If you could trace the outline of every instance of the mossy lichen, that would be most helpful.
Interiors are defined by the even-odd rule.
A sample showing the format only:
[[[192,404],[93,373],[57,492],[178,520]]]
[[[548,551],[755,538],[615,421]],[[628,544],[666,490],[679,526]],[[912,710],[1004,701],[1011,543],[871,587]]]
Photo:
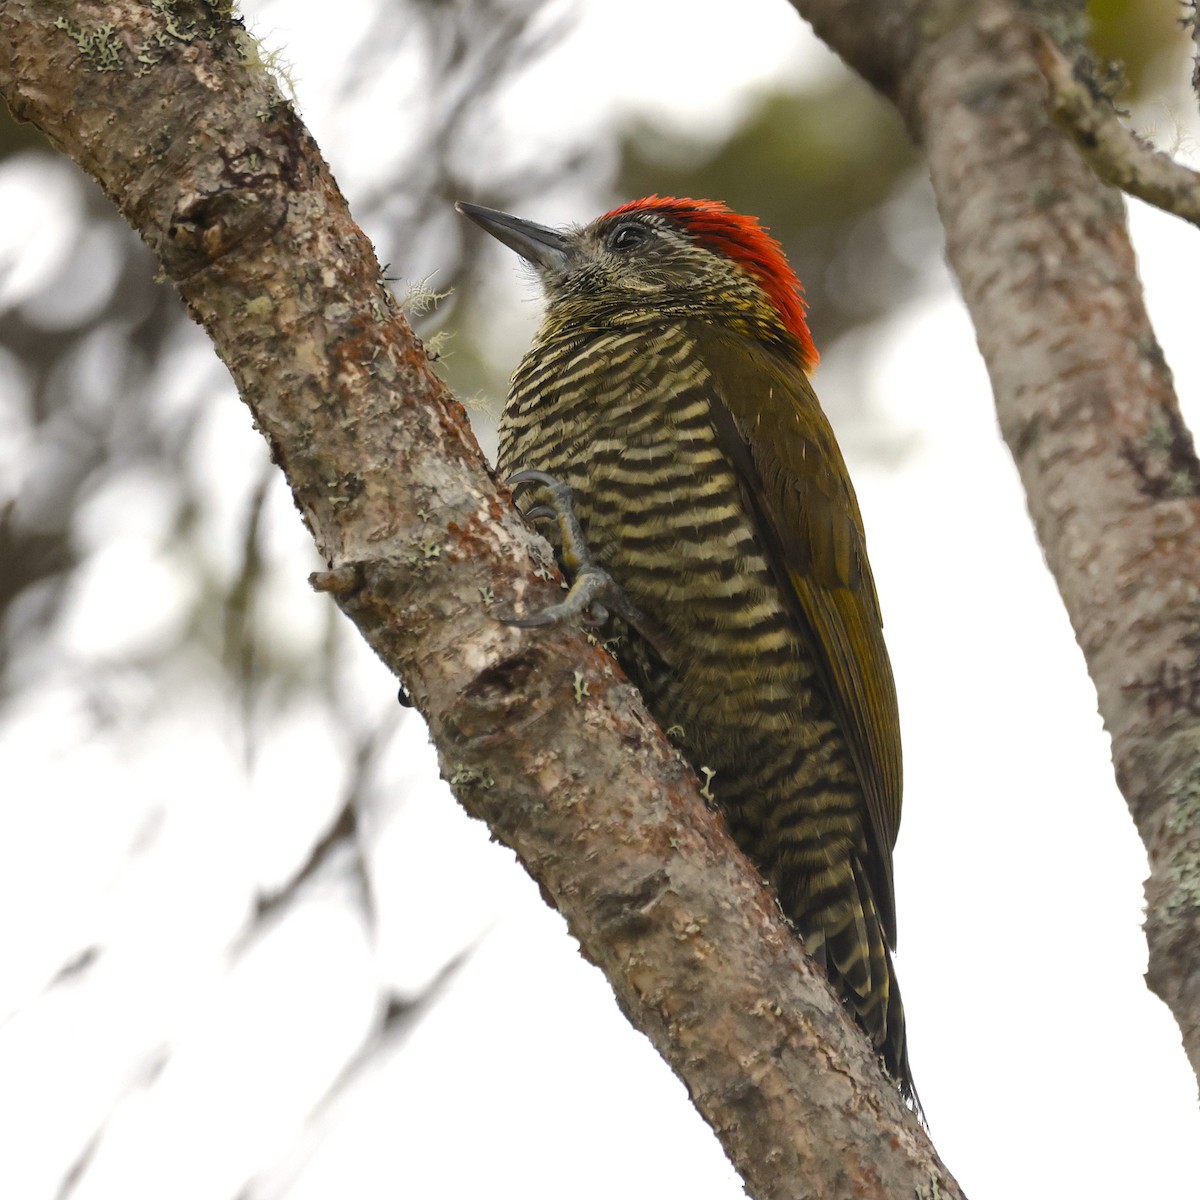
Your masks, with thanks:
[[[75,44],[83,58],[98,72],[114,71],[120,67],[124,46],[111,23],[104,23],[90,27],[79,25],[61,16],[54,21],[54,27],[64,32]]]

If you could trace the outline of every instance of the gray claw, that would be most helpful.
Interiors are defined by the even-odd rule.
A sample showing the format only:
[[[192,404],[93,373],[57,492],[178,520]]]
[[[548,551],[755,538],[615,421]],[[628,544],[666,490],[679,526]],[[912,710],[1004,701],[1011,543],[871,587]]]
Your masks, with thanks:
[[[559,528],[562,565],[571,582],[566,596],[562,601],[526,617],[501,618],[502,623],[522,628],[533,628],[572,621],[581,621],[590,626],[602,626],[609,618],[610,610],[634,629],[667,661],[661,638],[649,620],[636,607],[609,573],[592,561],[583,530],[575,513],[573,492],[569,486],[547,472],[531,469],[517,472],[506,481],[513,491],[526,484],[539,483],[549,492],[549,503],[536,505],[524,515],[530,521],[546,517],[556,518]]]

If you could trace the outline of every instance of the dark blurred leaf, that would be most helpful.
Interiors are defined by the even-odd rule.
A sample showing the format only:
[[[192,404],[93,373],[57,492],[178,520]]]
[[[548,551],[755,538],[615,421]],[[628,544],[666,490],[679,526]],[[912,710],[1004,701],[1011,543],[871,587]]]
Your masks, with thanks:
[[[1091,23],[1090,45],[1100,59],[1122,63],[1127,87],[1126,99],[1141,101],[1152,99],[1157,92],[1167,93],[1172,85],[1170,52],[1174,49],[1182,56],[1190,41],[1181,24],[1185,6],[1177,0],[1088,0],[1087,8]]]
[[[0,161],[9,156],[24,150],[35,149],[52,150],[51,144],[42,132],[27,122],[19,122],[14,119],[5,101],[0,98]]]

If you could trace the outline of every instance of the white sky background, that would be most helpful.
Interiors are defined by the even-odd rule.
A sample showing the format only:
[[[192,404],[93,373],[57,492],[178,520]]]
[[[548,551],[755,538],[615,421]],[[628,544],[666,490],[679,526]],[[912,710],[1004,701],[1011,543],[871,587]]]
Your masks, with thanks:
[[[0,1122],[0,1197],[47,1199],[100,1121],[113,1114],[75,1196],[92,1200],[214,1200],[258,1175],[257,1197],[687,1197],[724,1200],[742,1193],[716,1144],[647,1042],[624,1023],[599,972],[585,964],[534,886],[440,786],[419,718],[407,717],[384,770],[396,799],[368,832],[381,923],[375,947],[337,873],[313,885],[291,914],[237,957],[229,949],[259,889],[287,878],[337,806],[343,768],[317,711],[275,737],[247,783],[230,753],[233,726],[201,727],[172,684],[152,736],[135,749],[86,740],[66,687],[48,687],[0,737],[6,787],[0,808]],[[817,391],[834,397],[852,356],[872,362],[870,413],[910,434],[913,448],[895,471],[859,454],[870,430],[840,431],[862,503],[900,691],[907,768],[905,817],[897,858],[901,977],[910,1021],[912,1061],[938,1149],[972,1198],[1193,1196],[1200,1113],[1174,1022],[1143,985],[1142,851],[1115,785],[1091,684],[1034,540],[967,319],[947,280],[939,291],[826,355]],[[793,79],[834,68],[786,4],[754,0],[727,23],[724,5],[594,0],[565,49],[517,91],[503,113],[523,151],[626,106],[668,107],[676,121],[712,129],[766,72]],[[276,3],[262,8],[256,27],[293,62],[303,111],[353,204],[396,114],[338,113],[328,99],[350,48],[330,43],[357,8]],[[94,538],[107,546],[77,599],[65,637],[78,650],[116,654],[147,620],[129,617],[131,595],[149,611],[173,603],[170,566],[146,560],[137,532],[153,521],[150,484],[130,479],[95,518]],[[1135,205],[1132,220],[1152,313],[1184,398],[1197,396],[1193,287],[1200,270],[1195,231]],[[409,1038],[319,1117],[307,1142],[304,1122],[369,1027],[378,979],[413,992],[473,939],[479,947]],[[46,178],[21,163],[0,174],[0,262],[13,263],[2,304],[54,257],[54,223],[70,219],[69,200],[45,202]],[[272,548],[293,582],[276,605],[293,631],[312,629],[327,601],[307,590],[304,535],[281,485],[271,497]],[[198,470],[251,478],[262,449],[232,393],[213,409]],[[394,705],[395,685],[365,652],[351,670],[369,712]],[[79,985],[46,988],[55,971],[93,938],[109,951]],[[215,489],[214,540],[236,543],[242,493]],[[198,339],[179,375],[223,372]],[[552,197],[533,217],[564,222],[593,216]],[[0,427],[0,467],[21,468]],[[514,310],[531,329],[538,308],[527,302]]]

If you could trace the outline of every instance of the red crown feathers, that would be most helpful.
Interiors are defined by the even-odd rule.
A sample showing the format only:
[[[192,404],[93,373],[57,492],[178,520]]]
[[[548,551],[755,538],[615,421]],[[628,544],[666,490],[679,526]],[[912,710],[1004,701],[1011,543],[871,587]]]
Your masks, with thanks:
[[[601,219],[644,212],[657,212],[676,222],[698,243],[726,256],[752,274],[775,309],[783,326],[796,338],[803,366],[807,371],[817,364],[818,356],[806,321],[802,287],[778,243],[754,217],[734,213],[720,201],[652,196],[621,205]]]

